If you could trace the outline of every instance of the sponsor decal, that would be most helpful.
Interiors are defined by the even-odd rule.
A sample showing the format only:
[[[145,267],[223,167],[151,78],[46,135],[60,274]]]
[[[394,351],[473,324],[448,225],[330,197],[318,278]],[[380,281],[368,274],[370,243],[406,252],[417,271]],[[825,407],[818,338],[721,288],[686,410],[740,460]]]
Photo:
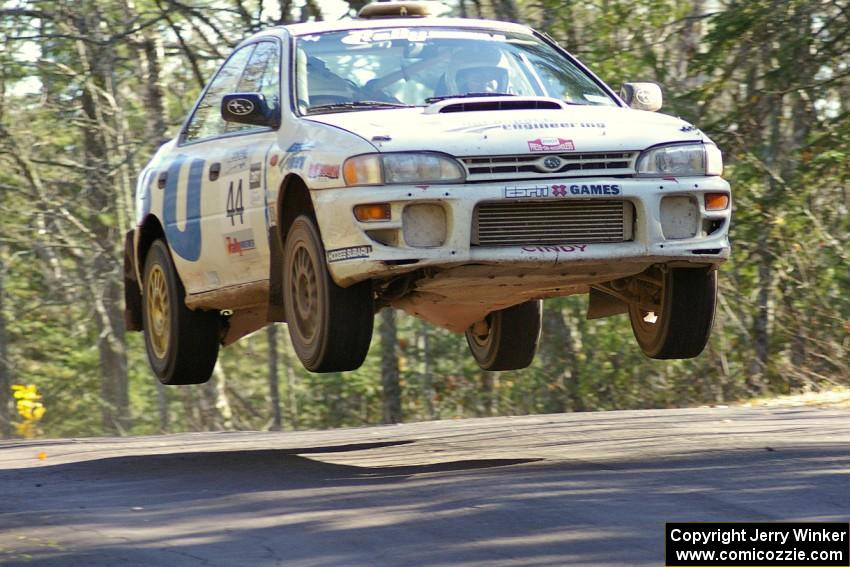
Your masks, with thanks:
[[[224,161],[224,165],[222,175],[227,176],[240,172],[248,167],[248,153],[247,149],[240,149],[227,156]]]
[[[572,195],[620,195],[622,192],[622,187],[618,184],[593,184],[579,185],[554,184],[550,185],[542,185],[508,186],[504,187],[504,198],[534,198],[547,197],[551,196],[560,198]]]
[[[574,141],[561,138],[539,138],[527,141],[528,145],[529,151],[533,152],[552,151],[575,151]]]
[[[317,163],[315,164],[311,164],[308,171],[308,178],[319,178],[336,179],[339,177],[340,167],[339,165],[334,165]]]
[[[254,238],[253,230],[247,229],[224,235],[226,251],[229,256],[241,257],[251,253],[256,252],[256,242]]]
[[[605,128],[607,124],[599,122],[565,122],[547,121],[531,122],[521,121],[508,124],[502,124],[501,128],[504,130],[533,130],[563,128],[580,128],[584,129],[589,128]]]
[[[261,188],[262,168],[262,164],[259,162],[250,165],[249,180],[249,189],[252,190]]]
[[[279,158],[277,154],[273,154],[270,158],[269,163],[271,167],[273,167],[277,165],[278,161]]]
[[[289,146],[286,151],[291,153],[305,151],[310,151],[315,147],[315,143],[306,142],[301,143],[294,143]]]
[[[302,169],[304,165],[306,160],[306,156],[302,155],[295,156],[291,156],[284,160],[280,164],[280,170],[291,170]]]
[[[508,186],[504,188],[504,194],[505,198],[528,198],[547,197],[549,194],[549,188],[545,185],[533,185],[529,186]]]
[[[500,129],[506,131],[510,131],[560,129],[603,129],[607,127],[607,124],[602,122],[575,122],[544,120],[531,121],[525,120],[513,121],[468,122],[461,126],[447,131],[450,132],[458,132],[479,133],[494,129]]]
[[[545,253],[549,252],[562,253],[570,253],[583,252],[587,249],[587,244],[574,244],[570,245],[544,245],[524,246],[520,249],[525,252],[541,252]]]
[[[487,41],[506,41],[506,36],[499,34],[460,30],[431,30],[400,28],[385,30],[358,30],[349,32],[341,41],[347,45],[360,45],[397,40],[406,40],[410,42],[423,42],[430,38],[451,39],[473,39]],[[406,7],[401,10],[406,12]]]
[[[335,249],[327,252],[327,261],[330,263],[341,261],[367,258],[371,255],[372,249],[372,245],[360,246]]]
[[[248,156],[248,152],[247,149],[240,149],[235,151],[226,158],[226,162],[229,163],[246,160]]]
[[[620,184],[588,184],[586,185],[570,185],[569,188],[570,193],[574,195],[620,195],[622,191]]]

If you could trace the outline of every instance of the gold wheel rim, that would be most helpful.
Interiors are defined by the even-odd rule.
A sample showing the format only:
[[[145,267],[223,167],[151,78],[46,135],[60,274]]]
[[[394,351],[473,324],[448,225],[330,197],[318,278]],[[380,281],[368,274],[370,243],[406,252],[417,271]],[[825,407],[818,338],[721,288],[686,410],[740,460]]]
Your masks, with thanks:
[[[642,332],[651,335],[656,334],[661,326],[664,315],[664,309],[663,307],[665,295],[667,292],[667,281],[663,274],[659,282],[658,289],[652,294],[651,301],[659,306],[658,310],[651,310],[640,307],[636,308],[639,315],[637,323]]]
[[[317,274],[311,257],[306,247],[300,246],[295,251],[293,260],[291,286],[291,297],[293,298],[295,319],[292,323],[296,325],[300,334],[306,342],[310,342],[314,339],[317,332],[319,317],[319,306]]]
[[[146,314],[148,334],[152,348],[157,358],[164,359],[167,354],[171,331],[171,326],[168,289],[165,274],[161,266],[155,264],[150,271],[146,285],[145,293],[147,298],[146,305]]]

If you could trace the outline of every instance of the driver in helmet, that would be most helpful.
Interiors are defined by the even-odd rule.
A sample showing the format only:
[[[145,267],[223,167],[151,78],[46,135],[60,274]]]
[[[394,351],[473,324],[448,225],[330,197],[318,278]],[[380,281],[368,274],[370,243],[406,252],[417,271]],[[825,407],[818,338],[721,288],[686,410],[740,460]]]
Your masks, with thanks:
[[[508,93],[508,71],[502,64],[502,53],[497,49],[491,47],[485,48],[462,48],[452,57],[450,66],[444,77],[448,94],[458,94],[479,93],[483,94],[498,93]]]

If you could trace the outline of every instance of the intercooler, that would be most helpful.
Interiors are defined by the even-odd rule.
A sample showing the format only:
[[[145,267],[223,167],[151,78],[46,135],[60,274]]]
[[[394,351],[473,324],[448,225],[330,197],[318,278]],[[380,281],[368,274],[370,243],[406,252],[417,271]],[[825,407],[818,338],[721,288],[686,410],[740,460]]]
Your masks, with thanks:
[[[607,243],[628,241],[633,239],[634,206],[629,202],[620,200],[587,200],[566,201],[486,202],[479,204],[474,213],[472,232],[472,244],[483,246],[512,246],[536,244],[550,245],[569,243]]]

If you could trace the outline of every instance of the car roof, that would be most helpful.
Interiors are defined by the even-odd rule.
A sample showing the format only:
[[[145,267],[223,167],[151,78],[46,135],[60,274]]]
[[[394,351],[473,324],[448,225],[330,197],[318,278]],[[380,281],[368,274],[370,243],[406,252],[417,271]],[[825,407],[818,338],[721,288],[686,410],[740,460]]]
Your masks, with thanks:
[[[271,28],[259,34],[263,35],[279,33],[284,30],[294,36],[301,36],[324,32],[401,27],[407,28],[428,27],[459,27],[531,34],[532,30],[526,26],[514,23],[491,20],[439,17],[410,17],[404,18],[343,19],[343,20],[300,23]]]

